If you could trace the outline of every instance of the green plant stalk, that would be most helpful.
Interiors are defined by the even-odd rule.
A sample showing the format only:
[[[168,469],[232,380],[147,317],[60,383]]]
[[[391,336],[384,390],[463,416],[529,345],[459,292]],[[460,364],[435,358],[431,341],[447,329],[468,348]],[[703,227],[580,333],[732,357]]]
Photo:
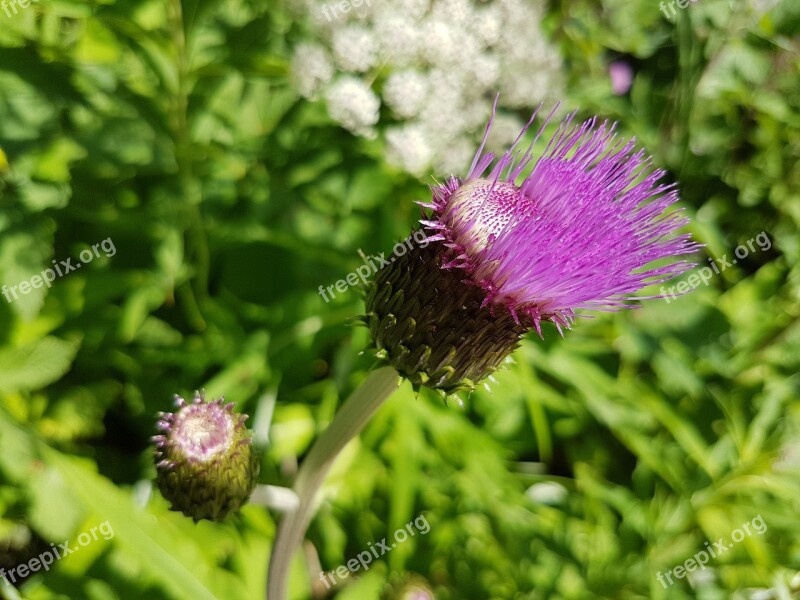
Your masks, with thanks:
[[[171,0],[167,5],[167,13],[176,60],[175,87],[170,112],[172,133],[176,160],[178,165],[178,183],[181,194],[181,208],[186,211],[186,221],[184,228],[187,260],[194,266],[194,274],[191,280],[182,284],[178,291],[187,318],[197,331],[205,330],[206,324],[199,305],[207,297],[210,254],[200,206],[202,201],[201,191],[193,172],[193,142],[190,134],[188,114],[189,96],[191,90],[189,57],[191,52],[187,39],[187,27],[184,20],[182,0]]]
[[[267,583],[267,600],[286,600],[289,572],[293,555],[301,544],[315,508],[319,491],[332,465],[347,443],[357,436],[384,402],[399,387],[400,377],[394,367],[382,367],[371,372],[361,386],[354,392],[337,413],[330,425],[315,442],[300,468],[293,488],[300,502],[296,510],[285,514],[279,525],[269,564]]]

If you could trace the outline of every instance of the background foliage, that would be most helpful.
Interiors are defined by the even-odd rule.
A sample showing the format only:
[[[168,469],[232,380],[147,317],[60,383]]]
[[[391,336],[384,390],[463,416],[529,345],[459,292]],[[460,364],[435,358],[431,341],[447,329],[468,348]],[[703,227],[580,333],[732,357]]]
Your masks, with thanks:
[[[375,255],[407,236],[428,184],[385,164],[381,142],[357,139],[330,121],[322,104],[301,101],[288,80],[288,56],[307,30],[283,4],[270,1],[45,0],[0,21],[0,282],[10,287],[110,236],[117,250],[13,303],[0,302],[0,564],[7,569],[108,519],[115,538],[94,543],[23,583],[25,598],[261,598],[276,516],[252,504],[223,524],[192,524],[151,491],[153,415],[200,386],[249,413],[263,456],[261,482],[288,485],[311,442],[372,365],[366,332],[351,322],[364,308],[355,289],[326,304],[317,293],[359,265],[358,249]],[[425,582],[440,599],[595,598],[790,598],[800,564],[798,405],[800,353],[800,7],[796,4],[699,0],[668,21],[651,0],[567,0],[551,3],[544,26],[566,60],[566,106],[620,121],[623,132],[637,136],[679,183],[695,237],[706,246],[697,261],[723,256],[764,230],[774,242],[673,303],[650,301],[641,310],[583,320],[562,339],[553,329],[527,341],[495,383],[460,402],[401,388],[337,465],[305,547],[311,577],[298,557],[294,598],[324,597],[316,571],[333,569],[424,511],[432,529],[399,547],[362,577],[335,587],[335,598],[395,598],[408,581]],[[760,513],[768,528],[667,590],[655,578]],[[607,66],[614,59],[627,60],[636,74],[630,93],[613,95]]]

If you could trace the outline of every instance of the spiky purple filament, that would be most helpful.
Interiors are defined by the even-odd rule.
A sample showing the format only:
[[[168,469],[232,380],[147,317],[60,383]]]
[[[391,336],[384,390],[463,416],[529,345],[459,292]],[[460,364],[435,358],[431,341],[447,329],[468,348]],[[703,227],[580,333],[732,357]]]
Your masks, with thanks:
[[[687,235],[672,235],[688,221],[679,210],[664,212],[679,199],[674,185],[657,184],[666,172],[652,169],[652,159],[641,150],[635,152],[635,140],[617,139],[616,124],[599,123],[593,118],[579,125],[573,124],[574,114],[567,116],[536,162],[531,151],[553,114],[549,115],[528,148],[522,153],[516,148],[538,114],[538,108],[509,150],[496,161],[493,153],[483,153],[495,110],[465,180],[454,178],[432,188],[433,202],[422,205],[432,209],[432,217],[420,222],[432,232],[429,241],[441,241],[448,250],[444,267],[464,270],[467,283],[479,286],[487,293],[484,305],[506,307],[516,320],[526,315],[541,336],[541,319],[569,328],[578,309],[615,310],[634,307],[629,296],[645,286],[663,282],[688,270],[693,264],[685,260],[648,267],[654,261],[692,253],[699,248]],[[517,185],[517,180],[532,162],[531,172]]]

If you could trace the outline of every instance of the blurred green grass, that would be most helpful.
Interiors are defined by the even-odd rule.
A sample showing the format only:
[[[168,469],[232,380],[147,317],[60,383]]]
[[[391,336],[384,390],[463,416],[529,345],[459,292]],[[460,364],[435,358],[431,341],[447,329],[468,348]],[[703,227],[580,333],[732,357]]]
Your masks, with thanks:
[[[380,254],[408,235],[427,185],[385,164],[382,143],[356,139],[331,122],[321,104],[300,101],[288,82],[288,52],[307,33],[303,21],[278,2],[86,2],[48,0],[0,22],[0,284],[11,286],[103,239],[111,237],[118,251],[11,303],[0,302],[0,546],[0,567],[10,568],[108,519],[116,533],[26,580],[24,598],[261,598],[276,516],[252,505],[224,524],[195,524],[175,512],[149,486],[153,473],[149,444],[156,412],[200,386],[249,413],[264,452],[261,482],[288,485],[311,442],[372,365],[366,331],[351,322],[364,308],[355,289],[326,304],[316,291],[356,268],[361,250]],[[440,599],[603,598],[749,598],[762,587],[778,598],[792,598],[791,582],[800,568],[798,446],[800,148],[800,9],[786,0],[760,16],[749,3],[700,0],[668,23],[652,1],[570,0],[551,4],[546,25],[567,61],[567,107],[618,120],[678,182],[695,238],[706,245],[697,261],[720,257],[764,230],[774,242],[673,303],[652,301],[636,311],[581,320],[562,340],[552,328],[526,341],[494,383],[459,402],[402,387],[338,463],[308,537],[307,554],[329,571],[423,512],[432,529],[400,546],[358,580],[334,587],[335,598],[397,598],[404,583],[421,578]],[[711,562],[702,574],[664,589],[655,574],[672,568],[759,514],[769,528]],[[612,95],[607,64],[626,59],[637,73],[630,95]],[[295,598],[322,597],[312,560],[294,571]]]

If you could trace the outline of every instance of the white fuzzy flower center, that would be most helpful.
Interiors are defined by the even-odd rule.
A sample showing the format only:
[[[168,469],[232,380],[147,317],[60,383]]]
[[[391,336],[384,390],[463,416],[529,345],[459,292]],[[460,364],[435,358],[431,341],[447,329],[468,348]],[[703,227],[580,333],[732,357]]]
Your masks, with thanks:
[[[477,179],[466,183],[454,192],[444,216],[447,223],[454,235],[455,241],[465,247],[470,255],[474,255],[492,245],[497,238],[501,235],[515,216],[523,214],[532,209],[532,203],[513,183],[483,179]]]
[[[232,440],[234,429],[234,421],[226,411],[219,409],[215,410],[205,406],[199,410],[191,410],[195,406],[191,406],[186,415],[177,422],[172,436],[175,443],[180,446],[184,454],[188,458],[204,462],[210,460],[217,455],[226,451]]]

